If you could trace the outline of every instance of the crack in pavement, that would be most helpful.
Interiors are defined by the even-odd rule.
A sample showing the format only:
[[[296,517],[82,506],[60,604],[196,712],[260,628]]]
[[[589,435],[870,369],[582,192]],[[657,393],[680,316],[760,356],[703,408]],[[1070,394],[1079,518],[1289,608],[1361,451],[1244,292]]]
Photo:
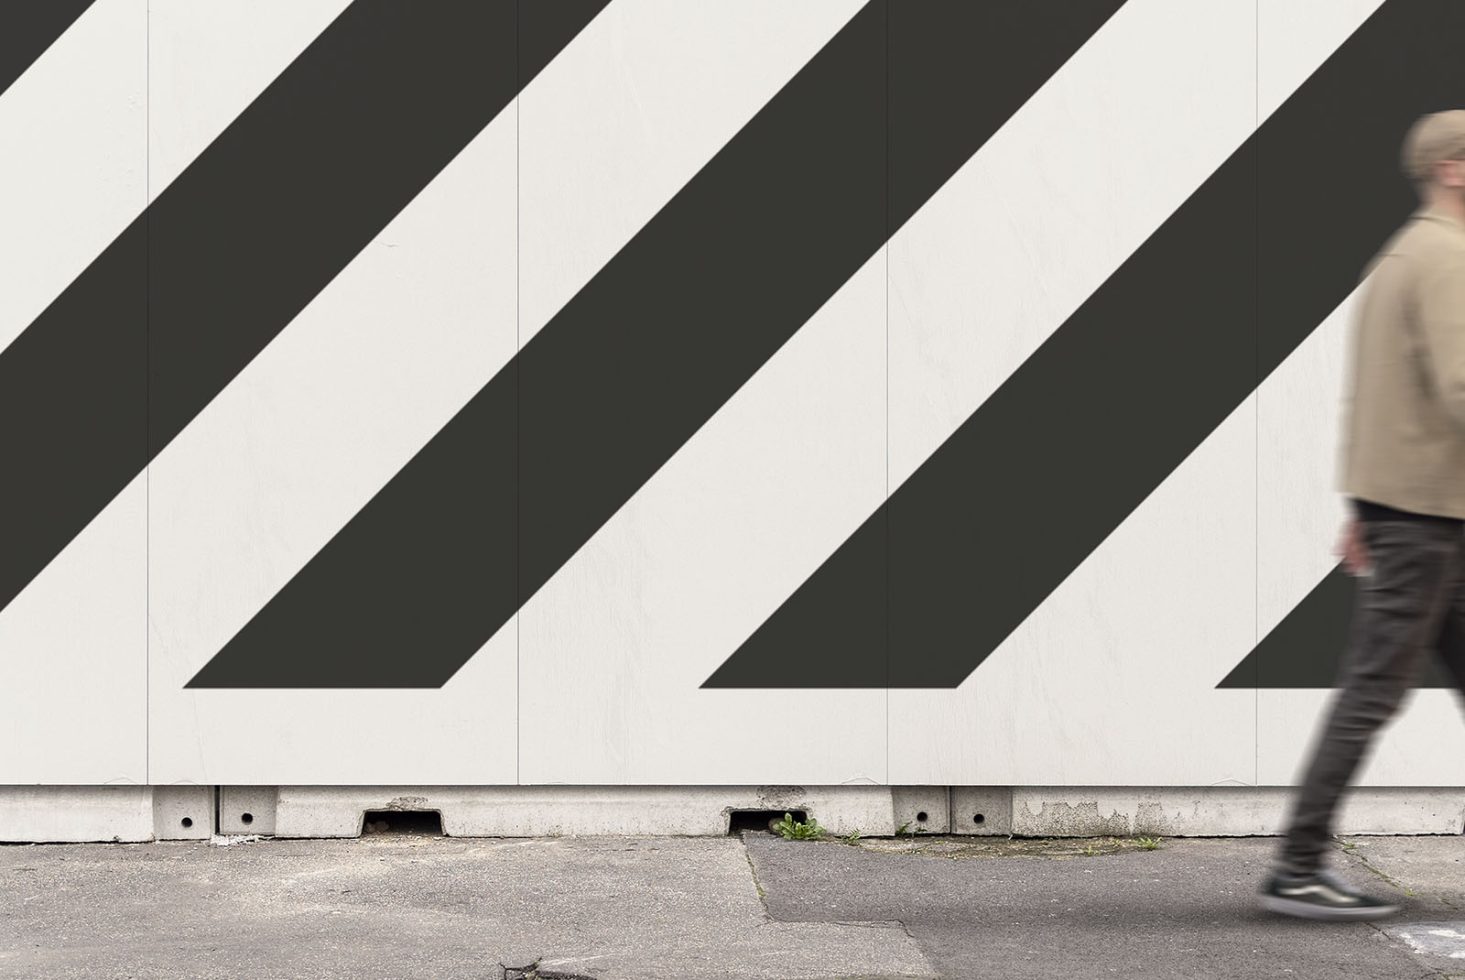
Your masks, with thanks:
[[[768,905],[766,892],[759,879],[756,867],[747,844],[746,836],[749,831],[744,831],[739,839],[745,859],[749,867],[751,877],[761,904],[765,918],[769,921],[776,921],[773,916]]]
[[[1346,855],[1354,859],[1366,870],[1370,872],[1404,895],[1410,898],[1418,898],[1417,893],[1411,888],[1385,872],[1371,863],[1367,856],[1358,851],[1358,844],[1341,837],[1334,837],[1335,842],[1340,850]]]

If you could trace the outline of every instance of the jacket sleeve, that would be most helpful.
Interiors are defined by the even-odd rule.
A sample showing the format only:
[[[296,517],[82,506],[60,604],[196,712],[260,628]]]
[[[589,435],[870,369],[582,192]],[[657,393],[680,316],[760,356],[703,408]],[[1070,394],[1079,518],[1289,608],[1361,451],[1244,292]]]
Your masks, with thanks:
[[[1465,247],[1451,250],[1434,261],[1422,273],[1419,298],[1419,319],[1433,380],[1446,409],[1457,425],[1465,429]]]

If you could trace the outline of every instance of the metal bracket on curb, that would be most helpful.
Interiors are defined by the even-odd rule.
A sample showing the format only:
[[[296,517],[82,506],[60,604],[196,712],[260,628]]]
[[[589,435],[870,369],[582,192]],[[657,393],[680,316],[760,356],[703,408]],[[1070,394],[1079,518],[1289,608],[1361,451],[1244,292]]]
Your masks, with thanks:
[[[1013,789],[1009,787],[952,786],[951,791],[951,834],[988,835],[1010,835],[1013,831]]]
[[[219,789],[219,833],[226,835],[250,835],[273,836],[276,832],[276,816],[278,793],[277,787],[244,787],[224,786]]]
[[[153,815],[153,835],[156,840],[208,840],[214,832],[214,790],[212,786],[190,785],[153,786],[152,793]]]
[[[894,829],[899,830],[903,825],[908,833],[946,834],[951,832],[951,814],[948,788],[943,786],[912,786],[908,787],[892,787],[892,805]]]

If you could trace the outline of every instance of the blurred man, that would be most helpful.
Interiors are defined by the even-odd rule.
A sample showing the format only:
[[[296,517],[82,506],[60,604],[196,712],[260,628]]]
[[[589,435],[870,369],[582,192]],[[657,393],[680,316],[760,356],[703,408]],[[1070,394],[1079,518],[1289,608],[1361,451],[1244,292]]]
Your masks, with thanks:
[[[1336,805],[1381,726],[1396,712],[1437,640],[1445,615],[1465,616],[1465,292],[1465,109],[1425,115],[1410,128],[1403,145],[1402,166],[1419,191],[1421,205],[1370,262],[1353,327],[1349,387],[1343,414],[1339,489],[1350,498],[1354,517],[1346,524],[1337,550],[1347,571],[1357,577],[1354,613],[1338,685],[1293,806],[1286,835],[1261,890],[1262,905],[1277,912],[1317,919],[1370,919],[1394,913],[1399,906],[1357,890],[1324,866]],[[1447,663],[1465,691],[1465,667]]]

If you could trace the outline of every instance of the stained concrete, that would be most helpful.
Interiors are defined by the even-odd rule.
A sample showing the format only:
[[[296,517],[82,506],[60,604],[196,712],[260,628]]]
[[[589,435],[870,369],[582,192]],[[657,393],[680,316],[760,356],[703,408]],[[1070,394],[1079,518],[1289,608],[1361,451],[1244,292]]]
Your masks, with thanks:
[[[1275,842],[1268,838],[1165,839],[1152,850],[1132,839],[1042,841],[945,837],[795,842],[753,833],[737,838],[611,837],[502,839],[370,838],[359,840],[17,846],[0,847],[0,978],[66,977],[505,977],[502,967],[540,962],[541,975],[650,980],[943,977],[950,978],[1369,978],[1465,977],[1465,862],[1465,837],[1345,838],[1332,856],[1352,879],[1400,899],[1404,912],[1380,923],[1318,924],[1270,916],[1256,907],[1255,890]]]
[[[760,900],[741,841],[728,838],[547,838],[483,840],[384,837],[347,841],[259,841],[227,847],[190,843],[13,846],[0,848],[0,978],[145,977],[154,980],[219,977],[404,978],[502,977],[501,968],[539,961],[544,970],[612,980],[732,978],[935,977],[923,952],[898,923],[829,924],[773,921]]]

